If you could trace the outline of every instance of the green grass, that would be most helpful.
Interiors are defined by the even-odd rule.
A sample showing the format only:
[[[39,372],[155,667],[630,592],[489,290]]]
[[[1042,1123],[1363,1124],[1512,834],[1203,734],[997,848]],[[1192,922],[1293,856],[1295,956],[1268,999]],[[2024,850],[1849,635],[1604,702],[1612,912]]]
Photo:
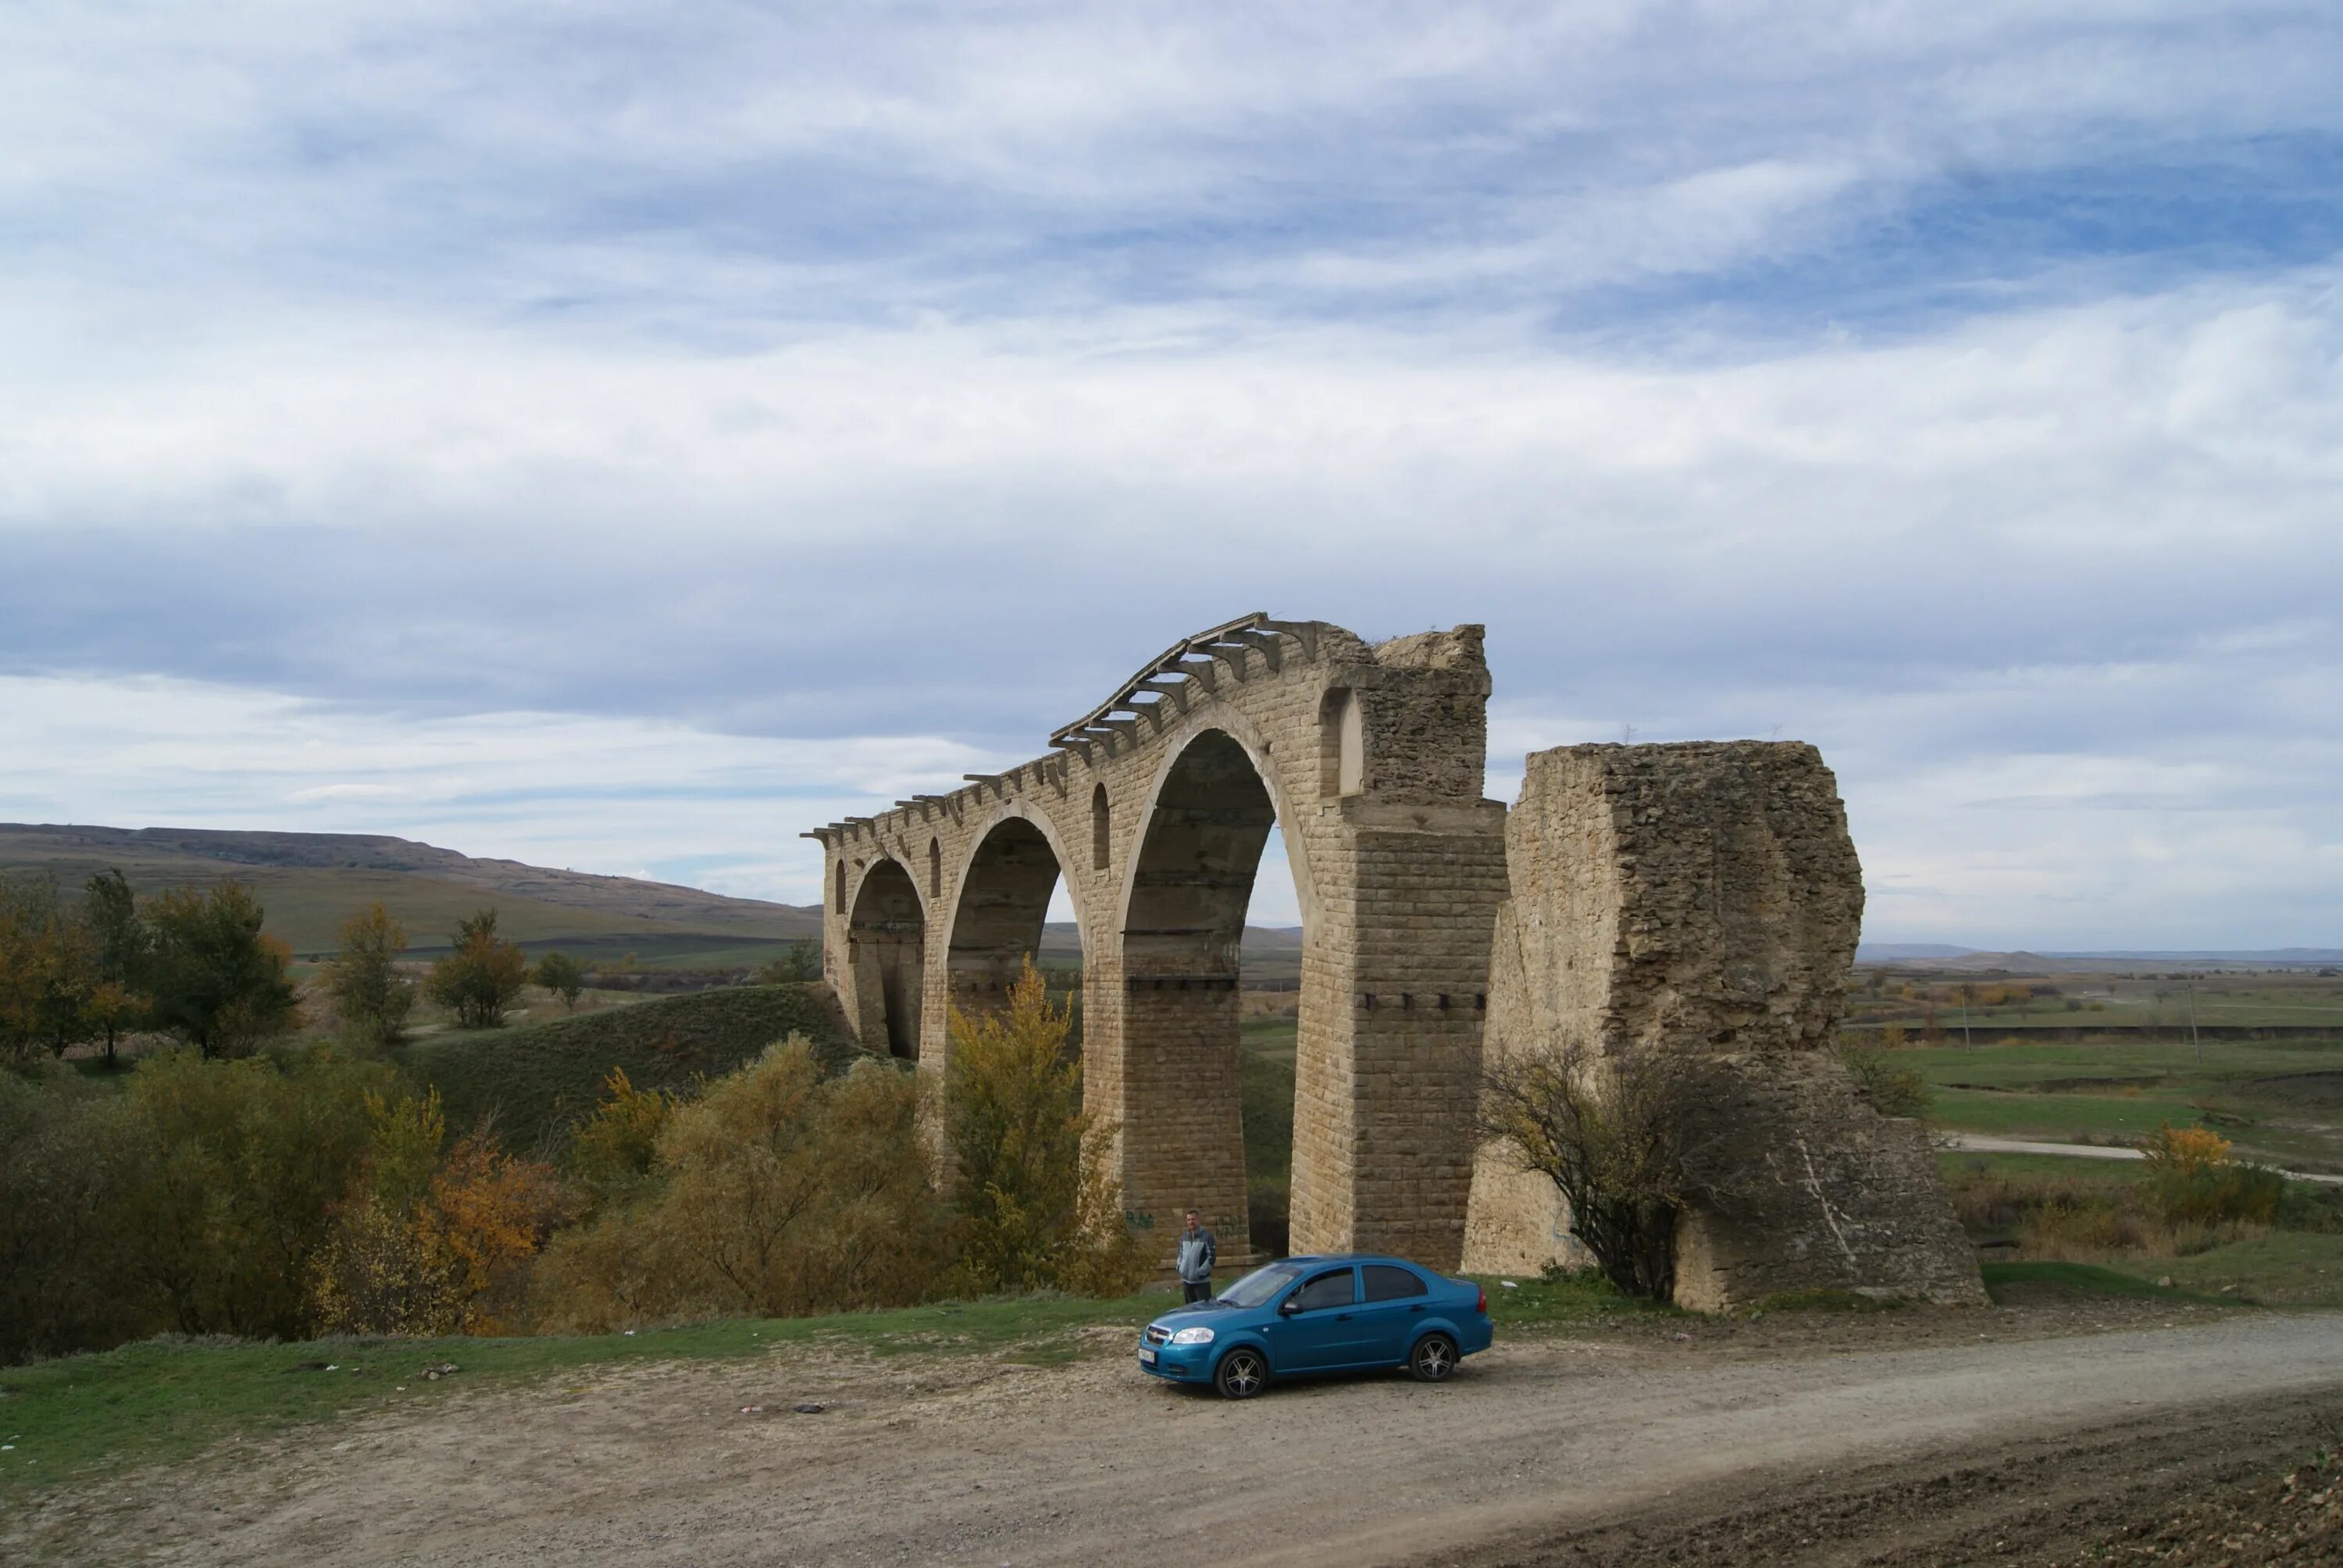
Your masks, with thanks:
[[[2003,1304],[2014,1287],[2031,1287],[2024,1293],[2036,1297],[2044,1293],[2078,1297],[2147,1298],[2203,1303],[2209,1299],[2183,1290],[2160,1288],[2149,1278],[2111,1267],[2061,1261],[1986,1262],[1981,1269],[1988,1294],[1996,1305]]]
[[[2317,1170],[2343,1163],[2343,1041],[2207,1041],[2200,1051],[2186,1042],[2091,1041],[1912,1049],[1894,1053],[1896,1063],[1919,1069],[1934,1089],[1933,1121],[1957,1131],[2058,1141],[2133,1142],[2164,1123],[2209,1126],[2232,1141],[2246,1157]]]
[[[2266,1234],[2161,1263],[2143,1262],[2135,1267],[2141,1274],[2172,1278],[2179,1288],[2226,1300],[2239,1300],[2268,1305],[2343,1305],[2343,1235],[2271,1231]]]
[[[2215,1085],[2308,1071],[2343,1070],[2343,1040],[2207,1041],[2200,1050],[2186,1041],[2094,1040],[2066,1042],[1979,1043],[1974,1050],[1954,1045],[1905,1049],[1895,1060],[1920,1069],[1931,1081],[2020,1089],[2062,1079],[2103,1078],[2147,1081],[2143,1086]]]
[[[1485,1292],[1491,1318],[1501,1335],[1509,1332],[1539,1332],[1595,1325],[1621,1317],[1686,1317],[1671,1306],[1624,1296],[1598,1273],[1587,1271],[1552,1279],[1532,1276],[1515,1279],[1510,1286],[1498,1276],[1475,1277]]]
[[[2167,1095],[2107,1096],[2074,1093],[2016,1093],[1937,1089],[1933,1095],[1932,1120],[1960,1130],[2008,1137],[2032,1137],[2058,1141],[2136,1141],[2167,1122],[2180,1126],[2196,1125],[2200,1113],[2187,1099]]]
[[[460,1390],[524,1386],[550,1379],[657,1362],[741,1360],[817,1342],[880,1355],[1000,1356],[1031,1362],[1062,1362],[1081,1352],[1081,1330],[1098,1324],[1140,1325],[1169,1300],[1161,1293],[1112,1301],[1032,1299],[954,1303],[817,1318],[741,1320],[631,1334],[529,1339],[333,1340],[291,1344],[156,1340],[102,1352],[0,1370],[0,1440],[14,1446],[0,1456],[0,1500],[90,1473],[183,1459],[223,1440],[391,1410],[427,1409]],[[453,1362],[460,1372],[436,1382],[421,1378],[425,1366]],[[332,1364],[333,1372],[296,1370],[315,1363]]]
[[[1938,1151],[1939,1171],[1948,1184],[1979,1174],[2006,1178],[2120,1185],[2137,1181],[2140,1170],[2135,1162],[2065,1156],[1972,1151]]]
[[[1290,1205],[1290,1173],[1295,1074],[1296,1020],[1289,1016],[1250,1020],[1242,1026],[1240,1042],[1241,1097],[1248,1190],[1248,1207],[1253,1216],[1254,1245],[1280,1252]]]
[[[612,1068],[622,1068],[638,1088],[689,1088],[698,1077],[728,1073],[794,1030],[805,1033],[836,1064],[853,1053],[830,1014],[800,985],[730,988],[636,1003],[526,1026],[437,1035],[403,1046],[396,1056],[419,1080],[439,1089],[450,1129],[468,1129],[482,1114],[492,1114],[507,1147],[528,1151],[553,1147],[575,1121],[590,1112]]]

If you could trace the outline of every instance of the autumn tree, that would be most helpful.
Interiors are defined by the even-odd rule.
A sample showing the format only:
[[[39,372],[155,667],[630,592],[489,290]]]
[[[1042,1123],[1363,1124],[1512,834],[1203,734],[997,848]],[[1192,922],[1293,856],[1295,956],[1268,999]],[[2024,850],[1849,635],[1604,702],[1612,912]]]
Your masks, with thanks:
[[[622,1069],[614,1067],[605,1080],[603,1098],[573,1134],[566,1168],[588,1214],[635,1199],[650,1185],[660,1136],[680,1101],[670,1090],[638,1090]]]
[[[132,1127],[124,1097],[66,1073],[44,1081],[0,1070],[0,1366],[31,1357],[103,1349],[167,1327],[135,1283],[139,1238],[126,1223],[125,1195],[150,1150]]]
[[[583,967],[576,959],[558,950],[552,950],[542,955],[534,969],[535,983],[562,999],[566,1009],[574,1010],[584,987],[586,976]]]
[[[451,940],[453,951],[435,961],[427,987],[432,1000],[455,1011],[460,1026],[468,1030],[502,1027],[505,1009],[518,997],[527,981],[529,965],[518,945],[497,935],[497,911],[490,907],[461,920]]]
[[[574,1159],[592,1161],[605,1206],[596,1219],[556,1235],[537,1265],[531,1289],[539,1327],[555,1332],[592,1332],[686,1315],[740,1312],[783,1315],[904,1304],[930,1294],[950,1251],[949,1219],[932,1187],[917,1132],[917,1087],[910,1075],[872,1059],[840,1077],[826,1076],[809,1042],[794,1036],[687,1103],[636,1091],[615,1074],[603,1106],[582,1133]],[[648,1171],[636,1171],[646,1134],[654,1143]]]
[[[2168,1225],[2214,1225],[2235,1222],[2268,1223],[2273,1216],[2285,1191],[2284,1179],[2276,1171],[2235,1159],[2231,1142],[2207,1128],[2175,1128],[2167,1122],[2139,1144],[2145,1166],[2144,1186],[2152,1204]]]
[[[339,1007],[345,1035],[357,1044],[375,1049],[391,1045],[399,1039],[415,997],[415,984],[398,970],[398,959],[408,944],[403,927],[380,901],[351,917],[340,929],[340,949],[327,968],[326,984]]]
[[[146,990],[152,949],[151,932],[136,907],[133,891],[119,869],[110,869],[92,876],[85,884],[82,920],[90,935],[94,982],[83,1008],[93,1036],[103,1036],[108,1066],[116,1065],[118,1038],[123,1031],[142,1027],[151,1013],[152,999]]]
[[[434,1335],[505,1332],[524,1295],[524,1271],[561,1211],[551,1169],[507,1155],[483,1126],[459,1140],[442,1158],[444,1120],[437,1092],[423,1096],[369,1100],[372,1131],[368,1172],[358,1201],[345,1206],[330,1244],[318,1254],[311,1277],[312,1300],[322,1329],[330,1332]]]
[[[126,1080],[127,1131],[145,1155],[143,1170],[124,1195],[118,1221],[136,1240],[136,1287],[156,1303],[164,1326],[184,1332],[293,1339],[307,1337],[315,1326],[307,1290],[310,1270],[363,1173],[371,1145],[369,1105],[396,1088],[388,1065],[312,1053],[283,1068],[264,1056],[219,1061],[183,1050],[149,1057]]]
[[[296,991],[290,977],[290,954],[282,942],[263,933],[264,910],[247,888],[230,879],[208,890],[184,888],[166,892],[154,901],[146,917],[152,934],[150,977],[155,1020],[197,1048],[206,1059],[246,1055],[261,1040],[297,1027],[299,1017]]]
[[[87,1002],[96,981],[92,939],[87,925],[63,903],[54,877],[0,876],[0,1053],[21,1059],[45,1049],[56,1056],[85,1037]]]
[[[955,1201],[964,1225],[960,1268],[969,1290],[989,1292],[1059,1288],[1091,1294],[1119,1294],[1135,1286],[1147,1271],[1145,1251],[1123,1211],[1111,1161],[1114,1128],[1082,1110],[1081,1057],[1068,1046],[1071,1008],[1051,1006],[1043,978],[1028,960],[1001,1010],[972,1017],[955,1009],[950,1018],[948,1137],[956,1173]]]

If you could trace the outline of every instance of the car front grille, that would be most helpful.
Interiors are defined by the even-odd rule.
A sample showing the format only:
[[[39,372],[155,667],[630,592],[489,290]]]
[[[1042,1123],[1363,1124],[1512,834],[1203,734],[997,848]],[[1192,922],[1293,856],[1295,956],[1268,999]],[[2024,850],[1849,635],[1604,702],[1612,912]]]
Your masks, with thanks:
[[[1171,1337],[1169,1332],[1151,1324],[1144,1332],[1143,1338],[1148,1344],[1160,1346],[1167,1342]]]

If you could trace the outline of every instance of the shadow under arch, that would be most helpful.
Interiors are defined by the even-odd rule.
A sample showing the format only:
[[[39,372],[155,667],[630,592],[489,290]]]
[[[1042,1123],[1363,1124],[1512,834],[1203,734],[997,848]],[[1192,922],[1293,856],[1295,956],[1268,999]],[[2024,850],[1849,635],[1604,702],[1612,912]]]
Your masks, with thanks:
[[[950,1006],[974,1011],[999,1004],[1030,955],[1039,964],[1050,903],[1066,866],[1053,824],[1038,814],[1011,809],[985,828],[951,885],[958,890],[948,929],[946,960],[947,998]],[[1073,901],[1078,940],[1087,960],[1087,933],[1080,899]]]
[[[1180,1193],[1220,1235],[1222,1253],[1232,1261],[1254,1251],[1242,1112],[1242,989],[1243,934],[1261,859],[1271,829],[1280,821],[1274,773],[1255,748],[1225,729],[1207,728],[1192,735],[1159,773],[1122,893],[1122,1131],[1127,1181],[1150,1191]],[[1307,930],[1314,902],[1303,844],[1290,818],[1285,841]]]
[[[882,1031],[872,1025],[880,1023],[891,1055],[916,1060],[920,1050],[926,928],[925,913],[912,875],[890,856],[878,859],[866,870],[855,893],[848,927],[849,960],[860,1026],[865,1041]]]

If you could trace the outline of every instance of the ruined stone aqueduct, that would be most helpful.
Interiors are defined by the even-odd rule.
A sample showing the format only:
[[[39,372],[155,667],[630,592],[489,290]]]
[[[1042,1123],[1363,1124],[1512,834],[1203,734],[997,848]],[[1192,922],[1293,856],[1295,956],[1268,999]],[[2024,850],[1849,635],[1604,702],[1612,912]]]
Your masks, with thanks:
[[[1871,1111],[1828,1045],[1859,928],[1863,885],[1833,777],[1810,745],[1748,742],[1573,747],[1532,755],[1516,806],[1482,799],[1490,678],[1475,625],[1368,644],[1342,628],[1254,614],[1180,641],[1051,739],[1049,756],[809,833],[825,847],[824,971],[865,1045],[915,1060],[942,1092],[949,1011],[994,1005],[1040,941],[1053,888],[1063,878],[1081,930],[1085,1103],[1116,1122],[1126,1206],[1161,1220],[1198,1208],[1232,1261],[1250,1252],[1239,1086],[1240,947],[1255,871],[1272,822],[1282,825],[1304,921],[1290,1207],[1294,1251],[1390,1251],[1437,1267],[1528,1271],[1571,1250],[1553,1188],[1475,1145],[1473,1111],[1484,1055],[1574,1038],[1599,1050],[1699,1050],[1725,1070],[1703,1134],[1737,1173],[1733,1210],[1688,1213],[1679,1241],[1679,1301],[1727,1307],[1787,1290],[1843,1289],[1944,1301],[1982,1301],[1976,1268],[1950,1213],[1920,1127]]]

